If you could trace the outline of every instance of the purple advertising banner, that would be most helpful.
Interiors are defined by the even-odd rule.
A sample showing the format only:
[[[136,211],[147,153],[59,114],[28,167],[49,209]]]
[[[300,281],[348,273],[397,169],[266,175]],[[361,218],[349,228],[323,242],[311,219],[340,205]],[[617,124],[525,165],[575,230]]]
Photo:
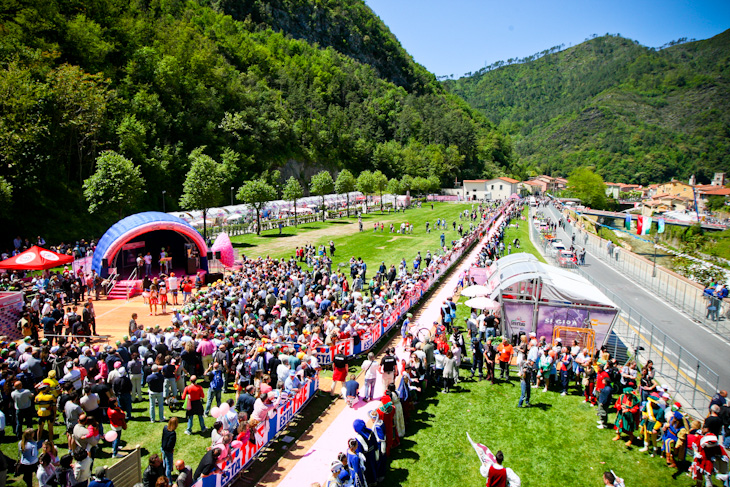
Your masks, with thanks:
[[[510,334],[518,334],[522,331],[526,336],[532,329],[534,303],[530,302],[515,302],[505,301],[503,308],[503,319],[509,330]]]
[[[594,309],[550,306],[541,304],[538,308],[536,334],[538,338],[544,336],[549,341],[554,342],[559,337],[564,346],[572,346],[573,340],[577,340],[581,347],[593,350],[602,345],[613,321],[616,311],[609,309]]]

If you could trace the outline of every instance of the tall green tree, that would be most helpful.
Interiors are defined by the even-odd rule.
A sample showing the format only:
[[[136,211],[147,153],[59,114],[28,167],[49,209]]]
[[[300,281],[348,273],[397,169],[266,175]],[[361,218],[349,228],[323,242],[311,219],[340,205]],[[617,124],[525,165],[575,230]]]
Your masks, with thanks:
[[[429,191],[430,184],[428,179],[424,177],[420,176],[413,178],[412,184],[412,188],[417,194],[421,195]]]
[[[595,209],[605,209],[606,205],[606,187],[602,177],[586,167],[582,167],[574,170],[569,176],[567,190],[572,196],[580,199],[583,204]]]
[[[388,184],[388,179],[380,170],[376,170],[372,175],[373,186],[374,190],[378,192],[380,197],[380,208],[381,214],[383,211],[383,198],[382,198],[384,191],[386,191]]]
[[[403,194],[402,193],[402,186],[401,181],[395,178],[391,178],[388,182],[387,189],[388,193],[395,195]]]
[[[4,177],[0,176],[0,216],[6,216],[10,213],[9,209],[12,201],[12,195],[13,189],[11,183],[7,181]]]
[[[126,210],[136,207],[144,191],[145,181],[139,167],[134,165],[132,161],[113,151],[105,151],[96,159],[96,171],[84,181],[83,186],[84,196],[88,204],[89,213],[102,213],[106,211],[113,211],[121,219]]]
[[[267,203],[277,198],[276,189],[263,179],[254,179],[246,182],[237,192],[237,199],[254,208],[256,213],[257,227],[257,235],[260,235],[261,226],[260,221],[260,213]]]
[[[404,174],[401,178],[400,183],[401,189],[403,193],[404,194],[408,193],[412,188],[413,181],[413,177],[407,174]]]
[[[374,185],[373,174],[371,171],[367,170],[361,172],[358,176],[356,183],[357,190],[361,192],[366,196],[366,205],[369,199],[368,197],[375,192]]]
[[[356,181],[352,173],[348,169],[343,169],[338,175],[335,184],[335,192],[341,194],[343,193],[346,194],[347,210],[347,216],[349,219],[349,193],[354,191],[356,188]]]
[[[295,226],[298,226],[297,219],[297,200],[303,197],[304,192],[301,183],[292,175],[287,181],[284,187],[283,192],[283,198],[288,201],[292,201],[294,208],[294,216]]]
[[[203,153],[205,146],[194,149],[189,155],[190,167],[183,185],[183,193],[179,201],[180,206],[184,209],[191,210],[203,209],[203,236],[207,240],[207,209],[220,205],[223,198],[222,187],[225,181],[224,168],[211,157]]]
[[[325,199],[325,195],[330,194],[334,191],[334,182],[329,172],[323,170],[313,176],[310,182],[310,192],[315,195],[322,197],[322,220],[324,221],[326,217]]]

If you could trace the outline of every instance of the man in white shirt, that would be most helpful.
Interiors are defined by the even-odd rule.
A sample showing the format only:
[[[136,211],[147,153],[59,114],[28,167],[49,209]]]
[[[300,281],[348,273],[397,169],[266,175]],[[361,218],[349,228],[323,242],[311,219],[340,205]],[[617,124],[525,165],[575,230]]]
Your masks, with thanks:
[[[364,395],[362,399],[369,402],[373,400],[374,391],[379,365],[375,358],[374,353],[370,352],[367,359],[362,364],[361,369],[364,373],[364,380],[365,384],[364,391]]]
[[[174,272],[171,272],[167,280],[167,288],[171,291],[172,297],[172,305],[178,305],[178,301],[179,281]]]

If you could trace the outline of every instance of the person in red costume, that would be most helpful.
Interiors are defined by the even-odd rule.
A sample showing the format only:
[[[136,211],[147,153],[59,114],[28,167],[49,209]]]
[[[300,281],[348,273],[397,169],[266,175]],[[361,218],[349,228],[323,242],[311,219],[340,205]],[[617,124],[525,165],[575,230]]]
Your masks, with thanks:
[[[390,458],[391,450],[395,445],[395,434],[394,423],[395,409],[389,395],[386,394],[381,397],[382,406],[378,408],[378,415],[385,428],[386,434],[386,456]]]

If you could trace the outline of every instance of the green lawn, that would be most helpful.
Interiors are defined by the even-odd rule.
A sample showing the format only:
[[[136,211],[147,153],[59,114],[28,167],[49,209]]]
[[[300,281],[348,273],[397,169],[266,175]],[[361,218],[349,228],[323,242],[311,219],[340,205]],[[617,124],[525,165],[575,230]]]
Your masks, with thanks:
[[[487,445],[494,452],[501,449],[505,455],[505,465],[513,468],[522,480],[522,486],[602,486],[602,472],[611,469],[626,480],[626,486],[688,486],[692,482],[684,476],[675,481],[671,475],[676,471],[665,467],[663,459],[638,452],[639,445],[628,449],[623,442],[612,442],[613,431],[596,429],[596,409],[582,403],[582,397],[575,395],[561,396],[556,392],[533,389],[532,408],[516,408],[520,392],[519,382],[513,379],[512,383],[462,382],[455,393],[444,394],[432,392],[421,404],[421,408],[407,424],[407,436],[404,443],[396,450],[385,485],[409,487],[476,486],[485,484],[479,473],[479,461],[466,437],[468,431],[474,441]],[[469,371],[461,369],[462,377],[469,376]]]
[[[517,252],[513,246],[512,251],[513,253],[520,252],[525,252],[533,254],[538,260],[544,263],[548,263],[537,250],[529,238],[529,208],[525,207],[523,214],[527,220],[513,220],[513,223],[518,223],[520,228],[514,228],[511,224],[505,231],[505,239],[504,237],[505,246],[516,238],[518,238],[520,243],[520,248]]]
[[[301,225],[297,227],[285,227],[280,237],[277,230],[262,232],[261,236],[245,235],[230,238],[240,252],[252,257],[267,256],[278,258],[289,257],[293,255],[296,246],[301,244],[282,245],[282,240],[291,239],[296,235],[301,237],[316,230],[331,228],[340,233],[343,225],[351,226],[352,230],[346,234],[316,232],[314,239],[305,241],[316,246],[334,241],[336,249],[333,267],[341,263],[347,263],[351,256],[362,257],[368,265],[368,276],[374,272],[383,260],[388,266],[392,263],[397,265],[404,256],[410,267],[419,250],[424,256],[428,249],[434,254],[440,247],[440,231],[432,229],[437,218],[446,219],[449,224],[444,232],[447,245],[453,240],[458,239],[458,233],[453,230],[452,222],[462,223],[468,230],[469,220],[458,220],[459,211],[472,208],[470,204],[435,203],[433,211],[430,204],[424,204],[422,209],[409,209],[404,213],[381,213],[376,211],[363,216],[363,232],[357,232],[357,219],[353,217]],[[390,221],[398,229],[401,222],[408,222],[414,225],[413,234],[403,235],[389,232]],[[373,232],[373,224],[381,221],[385,223],[384,231]],[[431,224],[432,231],[426,234],[425,225],[427,221]]]

